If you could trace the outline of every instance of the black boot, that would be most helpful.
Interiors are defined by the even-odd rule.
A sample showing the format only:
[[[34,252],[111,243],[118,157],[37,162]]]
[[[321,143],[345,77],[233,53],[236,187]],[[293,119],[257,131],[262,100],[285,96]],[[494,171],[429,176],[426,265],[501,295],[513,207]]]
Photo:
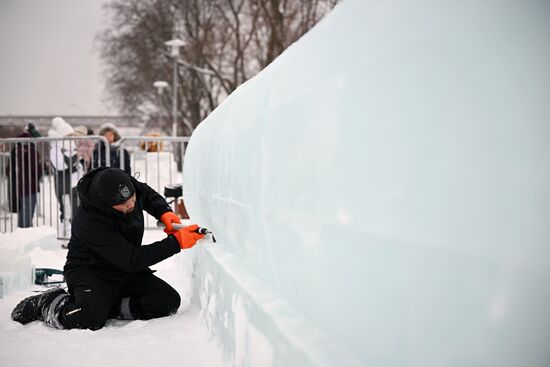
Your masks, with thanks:
[[[58,328],[62,328],[57,319],[58,312],[62,305],[65,304],[68,299],[68,294],[61,288],[54,288],[40,294],[26,298],[19,303],[14,309],[11,314],[12,319],[22,324],[26,324],[33,321],[38,320],[45,321],[52,326]]]

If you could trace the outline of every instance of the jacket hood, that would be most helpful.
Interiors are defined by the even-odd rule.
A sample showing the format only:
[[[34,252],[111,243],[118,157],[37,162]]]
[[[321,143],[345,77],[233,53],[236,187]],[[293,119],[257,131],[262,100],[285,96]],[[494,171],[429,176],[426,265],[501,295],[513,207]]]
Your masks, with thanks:
[[[31,137],[37,138],[42,136],[40,132],[37,130],[35,125],[33,122],[29,122],[26,127],[25,130],[25,131],[29,133]]]
[[[67,136],[74,133],[74,131],[71,125],[66,122],[63,118],[59,117],[54,117],[52,120],[52,126],[55,131],[62,137]]]
[[[105,133],[105,132],[109,131],[113,132],[114,136],[114,142],[120,141],[121,137],[117,129],[114,124],[110,123],[105,123],[100,126],[99,135],[103,136]]]

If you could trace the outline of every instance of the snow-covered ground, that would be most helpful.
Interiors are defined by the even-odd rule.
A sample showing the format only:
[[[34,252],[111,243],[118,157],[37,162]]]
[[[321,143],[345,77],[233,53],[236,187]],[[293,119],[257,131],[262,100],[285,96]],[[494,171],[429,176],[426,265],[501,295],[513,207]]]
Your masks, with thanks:
[[[130,366],[134,367],[147,366],[226,366],[221,351],[216,342],[210,335],[196,307],[191,305],[189,296],[190,292],[189,269],[183,265],[191,255],[189,249],[152,267],[158,270],[156,274],[176,288],[182,297],[182,304],[177,314],[166,318],[144,321],[128,321],[112,320],[102,329],[97,331],[83,330],[56,330],[41,322],[33,322],[24,326],[11,320],[10,314],[14,306],[23,298],[33,294],[34,290],[45,289],[38,286],[24,291],[12,293],[0,300],[0,366],[54,366],[58,367],[71,366]],[[62,269],[65,260],[66,250],[60,249],[47,251],[36,247],[30,254],[34,267],[50,267]],[[163,237],[164,233],[159,230],[148,230],[145,234],[143,244],[151,243]]]

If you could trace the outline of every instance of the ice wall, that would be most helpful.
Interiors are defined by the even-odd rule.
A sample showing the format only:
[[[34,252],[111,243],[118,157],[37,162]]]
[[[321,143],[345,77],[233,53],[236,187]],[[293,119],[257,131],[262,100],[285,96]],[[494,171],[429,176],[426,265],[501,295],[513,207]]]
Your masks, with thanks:
[[[256,77],[240,87],[197,128],[190,142],[184,165],[184,199],[192,219],[215,231],[219,248],[296,311],[293,315],[303,318],[364,365],[383,366],[532,366],[549,364],[550,310],[550,47],[550,5],[548,1],[469,0],[457,2],[433,0],[409,1],[344,0],[331,14]],[[215,297],[220,289],[247,292],[247,285],[223,274],[225,267],[207,247],[197,261],[199,294]],[[240,323],[229,302],[215,303],[219,307],[210,315],[236,365],[248,365],[234,356]],[[258,321],[255,325],[271,347],[282,339],[271,339]],[[247,324],[257,312],[251,305],[247,310]],[[284,365],[273,353],[270,364]],[[271,310],[266,317],[276,319],[279,312]],[[286,337],[298,346],[303,339]]]
[[[43,226],[36,228],[18,228],[13,232],[6,234],[0,233],[0,298],[18,290],[28,289],[34,282],[34,269],[29,252],[35,248],[39,247],[45,250],[59,248],[59,244],[57,242],[55,230],[50,227]]]

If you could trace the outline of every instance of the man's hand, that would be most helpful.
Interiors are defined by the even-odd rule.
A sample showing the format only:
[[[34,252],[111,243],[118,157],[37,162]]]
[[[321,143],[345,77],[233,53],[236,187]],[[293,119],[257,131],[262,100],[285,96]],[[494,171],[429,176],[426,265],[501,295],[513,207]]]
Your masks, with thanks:
[[[195,224],[191,225],[176,231],[172,234],[177,238],[181,249],[187,249],[193,247],[199,239],[203,239],[205,236],[204,234],[200,234],[196,232],[199,227]]]
[[[160,220],[164,223],[165,227],[164,232],[168,234],[173,234],[177,231],[173,228],[172,224],[175,223],[181,224],[180,218],[173,212],[172,211],[168,211],[161,215]]]

